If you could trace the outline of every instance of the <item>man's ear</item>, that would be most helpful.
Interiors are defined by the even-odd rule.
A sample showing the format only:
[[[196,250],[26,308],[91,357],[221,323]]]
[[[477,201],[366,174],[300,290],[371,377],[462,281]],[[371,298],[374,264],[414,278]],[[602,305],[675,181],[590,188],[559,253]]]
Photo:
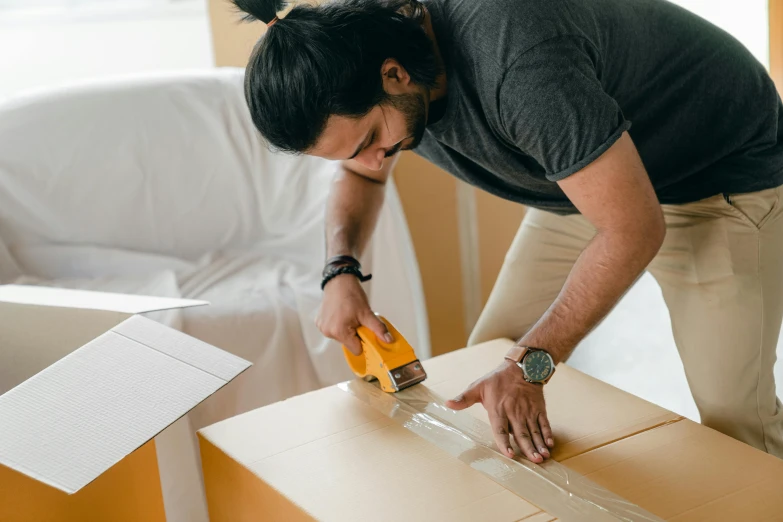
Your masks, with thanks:
[[[396,59],[390,58],[382,63],[381,72],[384,90],[391,95],[397,95],[409,93],[412,86],[411,77],[402,65]]]

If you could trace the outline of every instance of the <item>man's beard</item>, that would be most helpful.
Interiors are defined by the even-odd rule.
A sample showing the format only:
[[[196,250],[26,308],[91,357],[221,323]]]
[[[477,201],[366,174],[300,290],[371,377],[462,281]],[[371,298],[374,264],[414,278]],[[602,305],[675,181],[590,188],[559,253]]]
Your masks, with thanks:
[[[406,94],[389,96],[389,104],[401,112],[405,118],[406,126],[406,138],[412,138],[412,142],[404,148],[406,151],[417,147],[423,138],[426,127],[426,105],[423,93],[410,93]]]

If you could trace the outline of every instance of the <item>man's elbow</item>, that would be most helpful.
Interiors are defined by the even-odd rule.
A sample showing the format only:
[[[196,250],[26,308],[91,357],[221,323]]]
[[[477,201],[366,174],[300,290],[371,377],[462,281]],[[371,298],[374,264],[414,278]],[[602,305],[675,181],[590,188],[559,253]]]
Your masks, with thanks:
[[[643,239],[643,244],[641,247],[643,250],[643,254],[649,262],[657,255],[663,244],[666,234],[666,224],[662,212],[655,212],[644,224],[639,234]]]
[[[611,242],[617,246],[618,250],[623,252],[627,263],[638,265],[641,270],[655,257],[662,246],[666,233],[666,227],[662,216],[652,215],[646,218],[627,222],[619,227],[607,230],[607,237],[611,237]]]

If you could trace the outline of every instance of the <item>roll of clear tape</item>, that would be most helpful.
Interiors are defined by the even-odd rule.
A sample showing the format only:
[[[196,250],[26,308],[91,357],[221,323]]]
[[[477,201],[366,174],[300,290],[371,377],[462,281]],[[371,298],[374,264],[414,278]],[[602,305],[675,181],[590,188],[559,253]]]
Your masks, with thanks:
[[[389,417],[394,421],[483,474],[510,491],[564,522],[614,522],[618,521],[641,522],[663,522],[660,518],[635,505],[555,461],[550,460],[541,465],[522,459],[509,459],[496,450],[490,426],[465,412],[457,412],[446,407],[443,400],[424,386],[416,386],[395,394],[385,393],[373,384],[360,380],[339,384],[340,388]]]

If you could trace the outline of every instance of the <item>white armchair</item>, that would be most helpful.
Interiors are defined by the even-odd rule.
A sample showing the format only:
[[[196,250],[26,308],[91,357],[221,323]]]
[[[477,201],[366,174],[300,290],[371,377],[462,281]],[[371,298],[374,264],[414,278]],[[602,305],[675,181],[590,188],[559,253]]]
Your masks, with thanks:
[[[324,258],[324,204],[336,164],[313,157],[272,153],[262,143],[250,121],[243,96],[243,71],[235,69],[220,69],[183,75],[139,77],[73,86],[18,98],[0,105],[0,281],[210,300],[212,306],[159,315],[158,319],[255,363],[252,368],[189,415],[193,429],[293,395],[351,378],[338,344],[324,340],[313,324],[320,299],[320,271]],[[412,245],[397,194],[392,183],[373,242],[362,262],[375,276],[367,286],[373,308],[393,321],[425,359],[429,354],[429,335],[421,284]],[[169,519],[196,520],[203,516],[192,512]],[[176,512],[167,498],[167,512]]]

